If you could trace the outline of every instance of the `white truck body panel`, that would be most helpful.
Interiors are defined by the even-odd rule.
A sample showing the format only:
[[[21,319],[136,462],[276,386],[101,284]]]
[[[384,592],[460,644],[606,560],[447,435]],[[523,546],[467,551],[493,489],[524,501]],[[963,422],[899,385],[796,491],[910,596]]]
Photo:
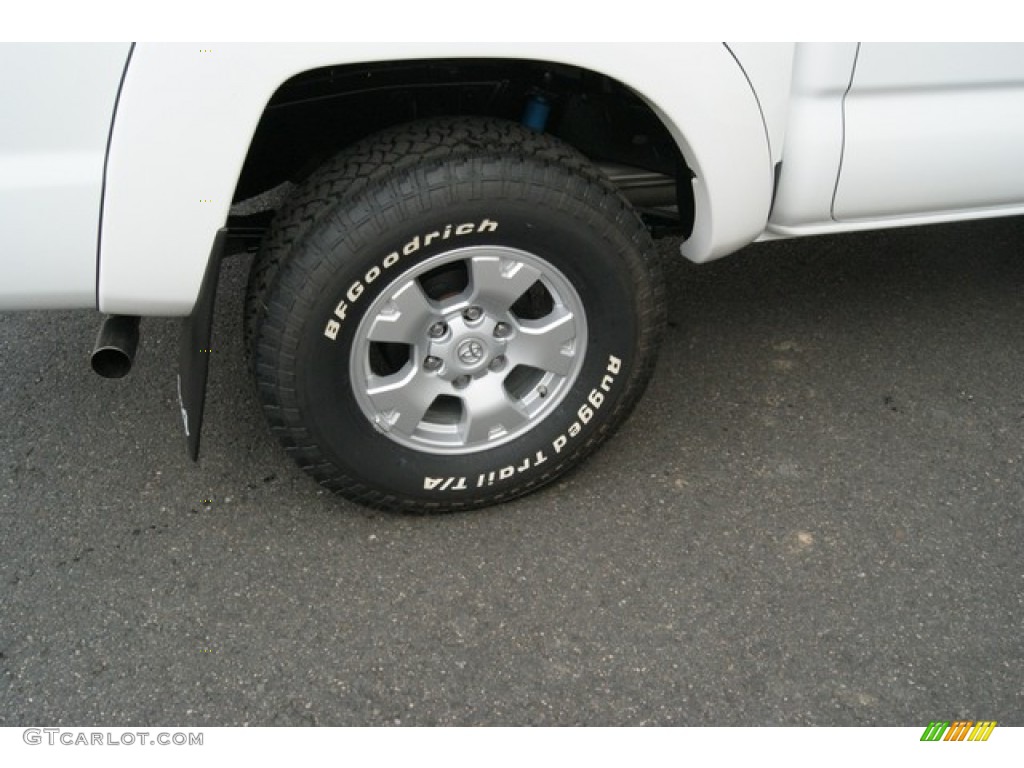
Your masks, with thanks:
[[[781,179],[764,239],[926,224],[1024,214],[1024,95],[1024,44],[848,44],[798,44]]]
[[[690,259],[704,261],[732,251],[753,240],[763,229],[771,203],[772,167],[763,119],[751,87],[730,52],[722,44],[447,44],[419,43],[411,44],[233,44],[208,46],[149,44],[137,45],[124,84],[111,145],[99,271],[99,309],[114,314],[187,315],[195,302],[215,233],[224,223],[248,145],[264,107],[276,89],[292,75],[318,67],[371,61],[469,57],[534,59],[580,66],[612,77],[631,87],[653,106],[683,150],[696,175],[697,227],[683,249]],[[782,69],[789,65],[785,56],[775,57],[772,66]]]
[[[842,173],[835,197],[834,218],[839,221],[881,220],[904,216],[992,209],[1021,205],[1024,193],[1024,44],[861,44],[852,86],[845,100],[845,142]]]
[[[104,161],[118,87],[130,48],[130,44],[20,44],[0,46],[0,96],[3,100],[3,116],[0,120],[0,251],[4,256],[3,277],[0,281],[0,306],[7,308],[84,308],[96,306],[96,257],[100,218]]]

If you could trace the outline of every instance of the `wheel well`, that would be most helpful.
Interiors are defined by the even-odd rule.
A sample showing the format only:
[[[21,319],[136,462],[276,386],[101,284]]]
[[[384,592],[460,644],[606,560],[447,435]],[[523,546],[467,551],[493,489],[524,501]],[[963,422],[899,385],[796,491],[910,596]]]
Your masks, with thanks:
[[[338,150],[383,128],[426,117],[460,115],[490,116],[519,121],[528,103],[541,100],[551,108],[544,130],[576,147],[603,168],[645,217],[655,232],[689,233],[693,221],[692,174],[671,135],[649,105],[627,87],[606,76],[577,67],[533,61],[456,59],[390,62],[320,68],[295,75],[280,86],[269,101],[259,121],[235,191],[234,202],[247,200],[288,181],[296,184]],[[252,216],[237,216],[233,216],[242,227],[252,223]]]

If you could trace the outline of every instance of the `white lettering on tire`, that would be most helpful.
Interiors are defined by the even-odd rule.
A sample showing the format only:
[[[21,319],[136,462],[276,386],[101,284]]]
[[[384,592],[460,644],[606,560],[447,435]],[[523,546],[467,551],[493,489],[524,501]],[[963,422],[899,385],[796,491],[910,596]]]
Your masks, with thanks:
[[[582,432],[585,425],[591,421],[596,413],[604,404],[617,376],[621,372],[622,360],[610,354],[605,372],[598,386],[590,390],[585,401],[576,411],[577,418],[560,434],[552,440],[551,449],[555,454],[559,454],[569,446],[570,441]],[[532,468],[537,467],[548,460],[548,452],[544,450],[537,450],[520,461],[491,471],[479,473],[474,484],[474,488],[484,488],[509,479]],[[424,477],[424,490],[436,491],[467,490],[467,477]]]
[[[366,287],[376,281],[382,273],[397,264],[403,256],[407,257],[436,240],[441,241],[470,234],[496,232],[499,223],[485,217],[479,224],[467,222],[456,225],[448,224],[441,230],[435,230],[423,236],[417,235],[407,242],[400,248],[386,255],[379,264],[371,267],[362,278],[353,282],[335,308],[333,316],[327,320],[324,331],[324,336],[335,342],[350,307],[363,296]]]

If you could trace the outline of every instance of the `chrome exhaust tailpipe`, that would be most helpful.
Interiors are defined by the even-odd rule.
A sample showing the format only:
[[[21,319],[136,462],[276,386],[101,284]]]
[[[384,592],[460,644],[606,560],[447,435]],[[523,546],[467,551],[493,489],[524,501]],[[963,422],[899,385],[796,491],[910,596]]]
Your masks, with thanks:
[[[111,315],[106,318],[101,326],[91,358],[91,364],[94,371],[101,376],[108,378],[121,378],[128,374],[132,366],[138,344],[140,316]]]

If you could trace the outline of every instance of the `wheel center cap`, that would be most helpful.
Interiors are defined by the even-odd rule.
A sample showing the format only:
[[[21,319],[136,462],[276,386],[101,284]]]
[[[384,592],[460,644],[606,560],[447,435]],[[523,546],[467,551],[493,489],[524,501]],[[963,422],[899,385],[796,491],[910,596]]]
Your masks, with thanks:
[[[480,363],[484,359],[486,352],[484,344],[479,340],[475,338],[470,338],[464,340],[457,345],[456,350],[456,354],[460,362],[467,366],[474,366]]]

